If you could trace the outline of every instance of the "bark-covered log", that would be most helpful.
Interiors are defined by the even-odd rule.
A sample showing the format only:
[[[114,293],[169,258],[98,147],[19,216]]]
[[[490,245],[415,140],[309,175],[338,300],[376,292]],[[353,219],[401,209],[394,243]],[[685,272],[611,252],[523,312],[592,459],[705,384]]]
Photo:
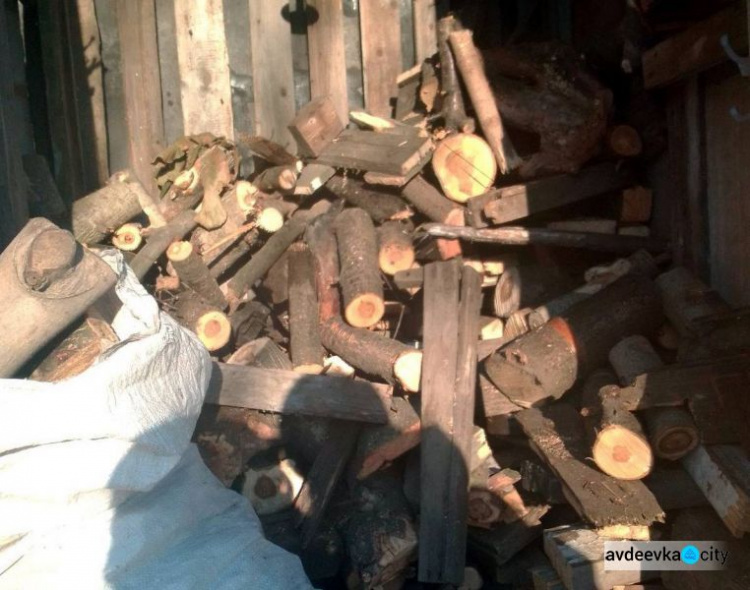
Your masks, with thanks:
[[[301,162],[293,165],[271,167],[266,169],[253,179],[253,184],[260,190],[265,192],[286,191],[290,191],[294,188],[302,168]]]
[[[183,291],[176,301],[174,314],[181,324],[195,333],[207,349],[212,352],[222,349],[229,343],[232,333],[230,320],[220,309],[206,302],[195,293],[190,291]]]
[[[388,275],[394,275],[398,272],[412,268],[415,261],[415,251],[412,241],[413,224],[407,222],[389,221],[380,226],[377,230],[378,242],[378,262],[381,271]]]
[[[187,209],[169,222],[165,226],[154,229],[148,236],[145,244],[129,264],[138,279],[142,280],[157,261],[165,252],[172,242],[180,240],[195,228],[197,224],[194,211]]]
[[[321,327],[321,340],[326,348],[363,372],[380,377],[389,382],[398,381],[407,392],[419,392],[421,373],[422,352],[397,341],[381,336],[370,331],[349,326],[338,317],[331,317]]]
[[[323,369],[323,352],[318,329],[318,307],[313,260],[308,247],[303,243],[292,244],[289,254],[289,304],[290,348],[294,370],[301,373],[320,374]]]
[[[182,241],[172,243],[167,250],[167,257],[172,264],[182,284],[192,289],[209,304],[221,310],[227,308],[227,302],[215,278],[211,276],[209,270],[190,242]]]
[[[441,112],[445,121],[445,127],[452,130],[473,133],[475,126],[474,120],[466,115],[462,91],[460,86],[454,57],[449,45],[449,35],[458,28],[455,16],[449,15],[440,19],[438,23],[438,46],[440,62],[442,102]]]
[[[371,327],[382,318],[384,311],[383,290],[379,272],[377,240],[375,229],[371,219],[363,209],[353,208],[340,213],[335,222],[335,226],[340,264],[340,282],[344,305],[344,316],[348,323],[355,327]]]
[[[326,183],[325,187],[337,196],[342,198],[352,205],[366,211],[375,222],[380,223],[390,220],[408,219],[412,214],[406,203],[396,194],[382,190],[375,190],[367,185],[361,180],[348,177],[334,176]]]
[[[335,205],[326,213],[320,216],[309,225],[305,233],[305,240],[309,247],[312,255],[315,269],[319,320],[321,324],[333,317],[338,317],[340,313],[340,298],[338,289],[339,275],[339,263],[337,243],[333,228],[337,216],[340,211],[341,201],[339,205]]]
[[[643,277],[628,274],[585,301],[571,307],[564,316],[555,318],[539,329],[523,336],[490,357],[486,362],[487,375],[516,404],[528,407],[548,398],[559,398],[573,385],[576,379],[605,360],[607,354],[614,344],[625,336],[654,331],[662,324],[661,302],[653,282]]]

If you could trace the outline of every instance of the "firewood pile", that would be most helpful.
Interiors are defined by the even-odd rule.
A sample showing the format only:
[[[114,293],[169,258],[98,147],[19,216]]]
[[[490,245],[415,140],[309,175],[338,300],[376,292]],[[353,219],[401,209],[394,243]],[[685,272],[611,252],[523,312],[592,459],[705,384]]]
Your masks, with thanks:
[[[653,196],[638,169],[646,151],[638,130],[613,116],[612,94],[569,48],[544,44],[480,54],[469,32],[450,16],[439,23],[439,54],[400,78],[393,120],[354,110],[347,128],[328,97],[317,98],[301,109],[289,127],[298,144],[298,156],[262,137],[241,137],[235,142],[208,134],[183,138],[160,153],[153,166],[160,194],[154,199],[129,172],[116,174],[108,185],[74,203],[71,235],[87,247],[113,245],[166,312],[198,336],[214,360],[214,373],[194,439],[215,476],[251,501],[270,539],[300,555],[310,577],[323,587],[343,581],[351,588],[394,588],[419,582],[478,588],[491,582],[533,588],[607,588],[659,581],[659,572],[605,572],[600,548],[607,539],[676,539],[700,516],[732,540],[750,530],[750,495],[746,403],[750,316],[733,310],[686,268],[672,266],[667,244],[649,232]],[[59,301],[38,309],[46,333],[37,335],[20,316],[2,320],[27,345],[0,363],[0,374],[54,381],[80,373],[117,340],[108,324],[115,310],[97,258],[57,227],[37,219],[21,234],[25,259],[0,258],[8,298],[22,297],[13,280]],[[71,325],[31,361],[35,344],[44,344]],[[89,308],[84,323],[72,321]]]

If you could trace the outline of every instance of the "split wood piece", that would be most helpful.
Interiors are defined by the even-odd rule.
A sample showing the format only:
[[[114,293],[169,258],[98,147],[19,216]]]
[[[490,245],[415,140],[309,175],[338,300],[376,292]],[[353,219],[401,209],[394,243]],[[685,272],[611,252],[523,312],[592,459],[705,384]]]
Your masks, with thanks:
[[[531,408],[518,413],[514,416],[530,439],[533,449],[544,459],[563,485],[565,496],[579,515],[596,527],[618,524],[647,525],[664,520],[664,514],[653,495],[641,481],[623,481],[608,476],[590,466],[590,450],[584,435],[580,417],[573,407],[564,403],[559,403],[541,408]]]
[[[736,537],[741,537],[750,531],[750,463],[745,452],[740,446],[728,445],[705,446],[701,445],[683,459],[683,466],[704,494],[729,531]]]
[[[544,550],[566,588],[582,588],[608,590],[617,585],[630,585],[658,578],[660,574],[658,571],[618,570],[605,569],[604,554],[604,546],[606,539],[587,526],[579,525],[564,525],[544,531]]]
[[[468,532],[468,545],[472,554],[482,561],[497,567],[507,563],[521,551],[541,536],[544,527],[540,519],[549,511],[549,506],[543,505],[530,507],[528,514],[523,518],[510,523],[505,523],[494,529],[488,530],[471,527]]]
[[[497,161],[500,172],[504,174],[511,171],[520,165],[521,161],[504,129],[494,96],[484,71],[483,60],[479,51],[474,44],[471,30],[459,30],[450,33],[449,40],[459,70],[468,92],[481,127]]]
[[[0,255],[0,278],[4,287],[0,292],[0,328],[4,334],[13,335],[14,345],[4,346],[0,352],[0,377],[10,377],[47,343],[82,315],[93,304],[113,287],[117,277],[107,264],[96,255],[77,244],[72,234],[59,228],[42,217],[30,220]]]
[[[229,156],[220,145],[215,145],[203,153],[194,164],[199,175],[203,189],[203,196],[200,208],[197,212],[196,217],[197,223],[205,229],[212,230],[220,227],[227,221],[227,214],[221,202],[220,196],[225,187],[234,179],[230,169]]]
[[[520,481],[521,477],[519,473],[511,469],[506,468],[491,474],[487,482],[487,489],[498,496],[502,501],[505,507],[504,522],[512,522],[525,517],[529,510],[524,501],[516,489],[515,485]],[[490,460],[495,463],[494,459]]]
[[[480,329],[480,338],[482,341],[489,340],[501,340],[504,333],[504,323],[502,319],[494,317],[489,317],[483,316],[480,321],[481,328]]]
[[[461,226],[465,225],[464,210],[447,199],[433,186],[421,177],[417,176],[404,187],[401,194],[404,198],[415,206],[419,211],[432,220],[451,226]],[[442,259],[446,260],[462,255],[461,244],[456,239],[438,239],[437,244],[438,250]]]
[[[397,126],[397,122],[392,119],[373,115],[364,111],[354,110],[349,111],[349,119],[354,122],[360,127],[377,131],[383,131],[389,129],[393,129]]]
[[[177,299],[175,307],[175,314],[182,324],[196,334],[207,350],[214,352],[222,349],[229,343],[232,334],[231,323],[228,317],[217,307],[205,301],[196,293],[189,291],[184,291]]]
[[[417,128],[406,127],[394,133],[380,132],[351,129],[344,130],[335,141],[328,145],[318,157],[316,162],[338,168],[371,171],[400,176],[413,175],[428,162],[434,149],[433,141]]]
[[[493,308],[496,315],[501,318],[507,318],[520,308],[521,293],[522,289],[521,279],[521,275],[519,271],[516,267],[508,267],[500,276],[494,291],[493,302]]]
[[[249,366],[260,368],[284,370],[289,372],[293,369],[289,355],[274,342],[266,337],[262,337],[244,344],[228,357],[227,364]]]
[[[296,165],[298,158],[290,153],[281,145],[264,137],[258,136],[242,136],[238,142],[240,145],[245,146],[252,152],[270,164],[275,165]]]
[[[330,210],[313,221],[306,229],[304,239],[308,245],[313,258],[315,273],[319,323],[322,324],[334,317],[338,318],[340,314],[340,297],[338,289],[339,275],[339,264],[337,243],[333,228],[336,218],[342,207],[341,201],[336,205],[332,206]]]
[[[564,206],[575,202],[628,188],[632,183],[632,175],[629,170],[616,168],[612,163],[603,163],[585,168],[575,175],[560,175],[496,189],[490,193],[493,197],[484,207],[484,215],[495,224],[502,224],[527,217],[533,214]]]
[[[621,235],[561,231],[541,228],[507,227],[484,229],[478,229],[466,227],[454,227],[446,225],[429,223],[424,225],[422,229],[429,235],[438,238],[462,240],[480,243],[521,246],[530,245],[547,245],[568,248],[580,248],[619,254],[628,254],[641,250],[657,253],[665,252],[667,244],[660,239]]]
[[[346,466],[357,444],[360,425],[349,422],[339,422],[330,426],[331,431],[311,467],[302,488],[294,503],[294,507],[298,514],[296,525],[301,528],[302,538],[302,546],[307,547],[312,541],[318,532],[328,505],[343,474]]]
[[[438,24],[438,44],[441,78],[442,106],[441,112],[445,121],[445,128],[452,130],[473,133],[475,126],[475,121],[466,115],[462,91],[459,84],[454,56],[449,45],[449,37],[452,32],[457,29],[458,25],[454,16],[450,15],[439,19]],[[433,109],[428,108],[428,113]]]
[[[412,213],[406,203],[397,195],[393,193],[370,188],[358,179],[340,176],[334,176],[326,183],[326,187],[335,195],[344,199],[352,205],[366,211],[376,223],[382,223],[389,220],[399,220],[411,217]]]
[[[662,323],[661,302],[654,284],[647,278],[635,275],[628,275],[619,279],[586,300],[570,308],[564,316],[554,318],[542,327],[517,339],[486,360],[485,365],[488,376],[513,402],[524,407],[530,407],[549,398],[558,399],[570,388],[578,377],[606,360],[607,353],[615,343],[625,336],[656,330]]]
[[[628,125],[619,125],[611,129],[608,134],[607,141],[610,151],[617,156],[624,158],[632,158],[640,155],[643,147],[640,136],[634,128]]]
[[[425,267],[424,340],[425,349],[421,407],[422,431],[421,460],[420,538],[419,581],[460,584],[465,563],[468,486],[471,441],[473,432],[474,397],[476,388],[476,350],[479,328],[479,311],[481,296],[481,278],[472,268],[459,266],[456,262],[432,263]]]
[[[187,210],[181,213],[164,226],[154,230],[147,235],[146,243],[130,262],[130,266],[138,279],[142,281],[146,275],[156,262],[166,251],[172,242],[180,240],[194,229],[197,225],[195,211]]]
[[[195,251],[191,242],[179,241],[171,244],[167,250],[167,257],[172,264],[182,284],[192,289],[209,304],[221,310],[227,309],[227,301],[216,280],[211,276],[208,268],[200,257]]]
[[[349,554],[352,570],[347,577],[360,588],[387,588],[389,582],[397,581],[393,587],[399,587],[398,579],[416,556],[418,541],[416,526],[402,489],[401,479],[388,472],[380,472],[357,484],[351,494],[353,501],[348,510],[349,516],[343,526],[344,541]]]
[[[302,169],[302,163],[298,162],[294,165],[278,166],[267,168],[254,178],[253,183],[258,189],[265,192],[284,191],[291,191],[295,186],[300,173]]]
[[[50,352],[31,374],[29,378],[36,381],[55,382],[71,378],[82,373],[96,362],[99,356],[119,340],[109,324],[96,318],[87,318],[83,323]]]
[[[350,325],[360,328],[373,326],[382,318],[384,311],[383,289],[379,272],[377,238],[374,226],[371,219],[364,210],[356,208],[343,210],[336,219],[335,226],[340,264],[340,282],[344,306],[344,317]]]
[[[681,336],[686,338],[701,335],[706,330],[706,325],[701,325],[701,321],[712,316],[728,312],[730,308],[722,299],[720,295],[699,279],[684,267],[677,267],[657,277],[656,282],[664,302],[665,314]]]
[[[377,471],[388,466],[394,461],[419,444],[421,436],[421,424],[419,416],[409,401],[401,397],[394,397],[388,416],[388,423],[381,426],[368,426],[362,429],[358,442],[356,451],[352,460],[352,470],[359,481],[365,479]]]
[[[308,210],[300,210],[278,231],[271,236],[259,251],[255,253],[250,261],[239,269],[227,285],[227,296],[232,306],[234,302],[239,302],[245,294],[253,285],[257,281],[261,279],[288,248],[293,243],[302,235],[308,223],[327,209],[328,204],[322,201]]]
[[[505,323],[503,339],[507,342],[511,342],[516,339],[526,334],[530,331],[529,316],[532,310],[528,308],[523,308],[512,313]]]
[[[303,106],[289,125],[289,130],[297,143],[299,154],[305,156],[313,158],[319,156],[328,145],[340,135],[345,126],[336,111],[336,107],[330,95],[315,99]]]
[[[451,134],[439,143],[433,155],[432,162],[433,169],[446,197],[460,203],[466,203],[469,199],[486,193],[494,183],[497,171],[497,164],[491,149],[483,139],[474,134]]]
[[[293,194],[296,196],[308,196],[313,194],[330,180],[335,174],[336,170],[332,167],[321,164],[311,163],[305,166],[300,173],[294,188]]]
[[[400,271],[406,271],[414,265],[416,255],[412,241],[413,224],[407,222],[389,221],[384,223],[377,229],[378,245],[378,262],[380,270],[391,277]]]
[[[126,223],[115,231],[112,237],[112,244],[120,250],[127,252],[132,252],[137,250],[140,246],[142,242],[141,229],[140,225],[135,223]]]
[[[145,210],[153,206],[153,201],[141,184],[127,173],[120,172],[114,175],[104,187],[73,202],[71,210],[71,225],[73,234],[77,240],[83,244],[93,244],[102,243],[116,230]]]
[[[422,372],[422,352],[399,342],[364,329],[354,328],[344,323],[340,317],[331,317],[321,327],[321,340],[327,349],[355,367],[368,374],[377,376],[389,382],[397,381],[405,391],[415,393],[419,391]]]
[[[699,434],[693,419],[684,407],[671,407],[669,408],[651,408],[643,411],[649,435],[649,439],[656,455],[662,458],[673,460],[681,459],[699,444]],[[609,353],[609,359],[617,374],[622,385],[627,386],[632,385],[638,376],[665,365],[648,340],[642,336],[632,336],[619,342]]]
[[[215,362],[206,397],[206,403],[247,408],[293,415],[304,415],[381,424],[387,422],[387,408],[390,404],[390,387],[339,377],[320,375],[303,375],[293,371],[234,366]]]
[[[307,246],[303,243],[297,243],[290,246],[289,257],[289,307],[290,349],[294,370],[301,373],[318,374],[323,371],[323,352],[318,327],[318,305],[312,256]]]

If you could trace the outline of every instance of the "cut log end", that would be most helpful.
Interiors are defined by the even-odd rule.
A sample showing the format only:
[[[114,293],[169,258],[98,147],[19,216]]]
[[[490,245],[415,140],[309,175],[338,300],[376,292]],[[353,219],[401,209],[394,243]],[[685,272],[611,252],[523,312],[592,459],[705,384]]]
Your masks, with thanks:
[[[112,243],[119,250],[131,252],[137,250],[140,246],[142,242],[140,227],[136,224],[129,223],[122,226],[113,234]]]
[[[193,251],[193,245],[187,241],[178,241],[171,244],[168,248],[166,253],[168,259],[172,262],[181,262],[188,259]]]
[[[432,163],[433,168],[446,196],[459,203],[464,203],[471,198],[485,193],[494,183],[497,171],[497,164],[491,148],[485,141],[476,135],[460,133],[449,136],[440,143],[433,156]]]
[[[276,208],[270,206],[263,209],[256,218],[256,223],[260,229],[268,233],[275,233],[283,227],[284,223],[284,218],[282,213]]]
[[[635,157],[641,154],[642,150],[642,142],[639,134],[634,128],[628,125],[619,125],[612,129],[609,136],[609,145],[611,150],[617,155],[621,157]]]
[[[386,274],[393,276],[396,272],[411,269],[415,261],[415,253],[413,248],[403,247],[398,244],[388,244],[380,247],[378,259],[380,269]]]
[[[650,473],[653,463],[653,457],[651,448],[646,440],[638,434],[618,425],[611,425],[606,427],[598,433],[592,451],[595,463],[607,474],[620,480],[640,480]]]
[[[345,313],[345,317],[348,323],[355,327],[365,328],[373,326],[382,319],[385,311],[385,305],[383,299],[379,294],[371,293],[365,293],[356,297],[346,306]]]
[[[422,351],[415,350],[402,354],[395,362],[393,371],[395,377],[406,392],[415,393],[420,390],[421,375],[422,369]]]
[[[257,202],[257,197],[259,190],[251,183],[247,181],[238,181],[235,186],[234,190],[238,205],[241,211],[246,214],[250,213],[254,208]]]
[[[699,435],[698,430],[692,417],[686,409],[681,407],[665,407],[661,408],[651,408],[645,413],[646,423],[648,427],[649,438],[656,456],[670,460],[678,460],[685,456],[699,444]]]
[[[219,350],[228,344],[231,336],[231,324],[228,317],[223,312],[217,311],[211,311],[204,314],[198,319],[195,327],[195,331],[201,341],[207,349],[212,352]]]

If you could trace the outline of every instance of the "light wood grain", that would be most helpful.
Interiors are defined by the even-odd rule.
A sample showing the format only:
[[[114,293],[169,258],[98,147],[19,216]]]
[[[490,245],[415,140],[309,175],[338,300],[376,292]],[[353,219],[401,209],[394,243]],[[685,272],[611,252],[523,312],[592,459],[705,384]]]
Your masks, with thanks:
[[[392,110],[390,102],[397,92],[397,78],[401,71],[401,53],[399,4],[397,0],[369,0],[360,4],[360,23],[364,85],[365,108],[372,114],[377,116],[390,117]]]
[[[430,57],[437,52],[437,30],[436,19],[435,0],[413,0],[414,30],[415,56],[415,62],[420,65],[425,59]]]
[[[334,103],[339,118],[345,122],[348,118],[347,76],[345,58],[343,0],[308,0],[307,6],[317,12],[317,21],[308,24],[308,43],[311,96],[312,100],[324,96],[330,96]]]

